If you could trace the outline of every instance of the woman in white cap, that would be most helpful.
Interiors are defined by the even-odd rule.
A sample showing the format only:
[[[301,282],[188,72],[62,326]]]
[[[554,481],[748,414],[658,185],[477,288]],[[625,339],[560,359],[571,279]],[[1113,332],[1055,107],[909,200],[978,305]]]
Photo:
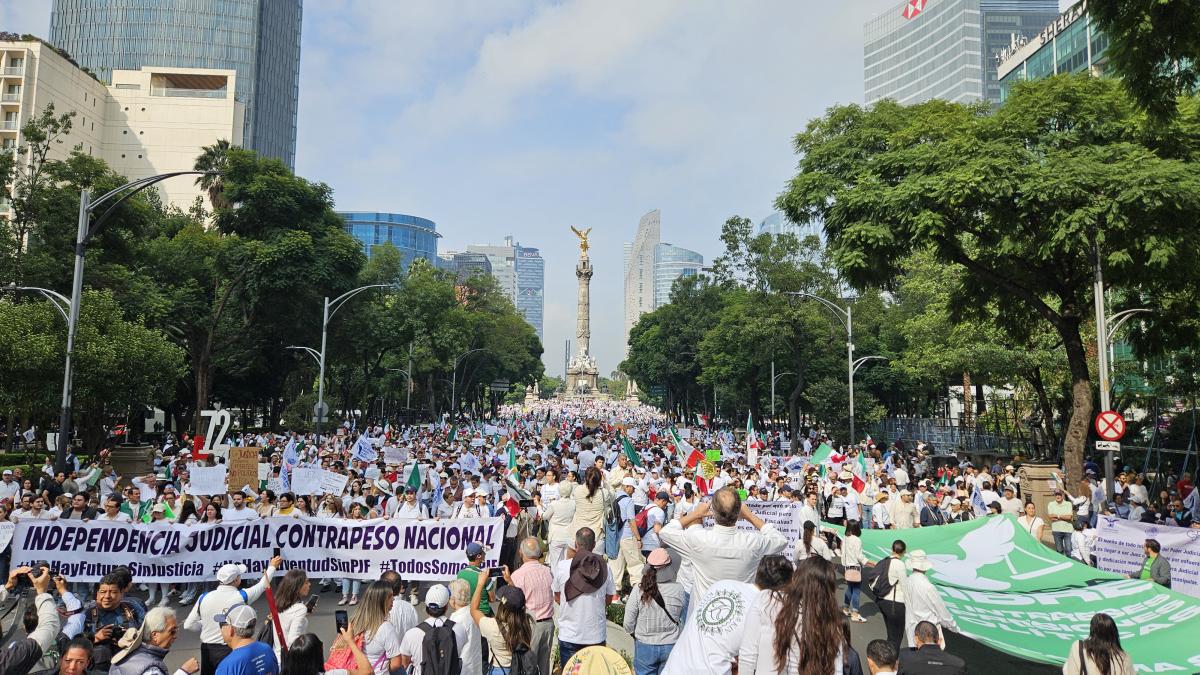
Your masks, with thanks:
[[[938,627],[939,647],[945,648],[943,629],[959,632],[959,628],[939,594],[925,574],[933,567],[924,550],[917,549],[908,553],[907,569],[911,572],[904,581],[905,611],[905,634],[910,646],[916,645],[914,631],[916,625],[922,621],[927,621]]]

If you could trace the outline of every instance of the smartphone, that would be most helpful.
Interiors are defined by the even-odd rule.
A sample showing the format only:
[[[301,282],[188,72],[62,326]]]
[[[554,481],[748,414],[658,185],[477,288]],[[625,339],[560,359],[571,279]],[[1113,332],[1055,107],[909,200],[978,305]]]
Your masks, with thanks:
[[[312,594],[305,603],[310,613],[313,611],[320,597],[316,594]]]
[[[275,557],[280,557],[281,555],[281,549],[278,547],[274,547],[276,548],[273,548],[272,556]]]
[[[334,614],[335,624],[336,628],[339,632],[348,629],[348,613],[344,610],[337,610]]]

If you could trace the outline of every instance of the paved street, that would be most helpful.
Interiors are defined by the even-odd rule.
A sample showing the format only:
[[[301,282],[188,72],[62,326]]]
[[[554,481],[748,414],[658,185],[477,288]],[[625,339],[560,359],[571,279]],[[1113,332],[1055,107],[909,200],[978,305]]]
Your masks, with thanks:
[[[949,651],[967,660],[969,672],[980,675],[1009,675],[1016,672],[1025,675],[1050,675],[1061,672],[1059,667],[1032,663],[1007,655],[968,638],[949,633]],[[869,621],[864,624],[852,624],[853,646],[864,659],[867,642],[886,636],[883,622],[873,602],[866,601],[861,612]],[[333,616],[340,593],[322,593],[316,612],[310,618],[310,631],[320,636],[328,648],[335,631]],[[180,636],[167,661],[169,666],[176,667],[188,658],[194,656],[199,657],[199,633],[181,630]],[[609,623],[609,645],[632,656],[633,646],[631,638],[619,627]],[[267,609],[265,599],[254,605],[261,618],[266,616]],[[177,608],[182,620],[190,608]],[[838,597],[840,601],[842,591],[840,587]]]

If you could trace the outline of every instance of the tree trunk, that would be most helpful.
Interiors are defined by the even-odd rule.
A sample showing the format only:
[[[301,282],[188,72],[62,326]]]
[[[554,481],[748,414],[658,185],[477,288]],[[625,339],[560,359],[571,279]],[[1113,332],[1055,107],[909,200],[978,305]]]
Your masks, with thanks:
[[[193,419],[195,433],[204,434],[207,430],[202,423],[201,412],[207,408],[211,383],[211,377],[208,358],[202,357],[196,361],[194,368],[194,380],[196,407]]]
[[[969,371],[964,370],[962,378],[963,396],[961,425],[965,433],[973,429],[974,421],[974,407],[972,383]]]
[[[1086,354],[1080,330],[1079,320],[1072,315],[1064,312],[1065,316],[1059,320],[1056,327],[1063,340],[1066,351],[1069,370],[1071,374],[1071,412],[1065,435],[1063,465],[1066,472],[1067,485],[1077,485],[1083,477],[1083,461],[1088,433],[1088,429],[1093,411],[1093,396]]]

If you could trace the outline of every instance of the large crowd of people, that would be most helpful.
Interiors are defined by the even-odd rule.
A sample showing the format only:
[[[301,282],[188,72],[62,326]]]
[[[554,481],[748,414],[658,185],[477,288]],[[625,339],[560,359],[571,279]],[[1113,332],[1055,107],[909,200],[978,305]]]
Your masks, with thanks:
[[[1081,484],[1060,489],[1043,520],[1023,497],[1014,467],[939,461],[925,444],[836,444],[817,429],[806,430],[793,449],[778,433],[740,439],[728,430],[672,427],[654,409],[617,403],[551,401],[502,410],[496,418],[394,428],[381,421],[360,431],[347,424],[326,435],[239,433],[235,445],[260,448],[268,477],[259,484],[214,495],[193,494],[189,474],[198,461],[188,438],[166,439],[152,474],[122,478],[109,466],[72,457],[67,471],[56,471],[50,459],[32,475],[6,470],[0,478],[0,521],[71,519],[121,522],[133,527],[166,520],[190,526],[282,516],[359,520],[503,517],[504,535],[499,567],[486,567],[487,548],[473,541],[462,550],[467,566],[449,583],[413,583],[390,571],[375,579],[313,579],[287,564],[286,548],[253,578],[242,564],[221,565],[212,578],[180,583],[147,583],[116,567],[95,584],[78,583],[44,569],[13,568],[0,602],[22,582],[36,591],[25,620],[27,637],[0,651],[0,673],[169,673],[163,662],[180,630],[199,632],[200,654],[173,672],[225,675],[288,673],[531,675],[607,665],[608,605],[624,604],[623,629],[633,637],[632,670],[639,674],[966,672],[962,659],[946,652],[946,632],[959,629],[926,574],[935,566],[925,551],[908,549],[903,531],[1007,513],[1062,554],[1088,564],[1096,518],[1102,514],[1184,528],[1200,524],[1200,501],[1186,473],[1159,495],[1148,494],[1143,477],[1126,470],[1110,499],[1090,462]],[[1089,637],[1072,647],[1063,672],[1133,672],[1110,617],[1096,616]],[[288,472],[308,465],[347,475],[343,494],[297,494],[285,488]],[[337,635],[315,635],[309,625],[314,590],[333,590],[348,619]],[[793,543],[751,508],[756,501],[798,502],[802,535]],[[863,617],[864,590],[869,590],[887,631],[861,654],[851,645],[851,630]],[[867,560],[860,537],[868,529],[895,530],[891,558]],[[1142,577],[1169,586],[1170,569],[1155,540],[1148,540]],[[260,615],[252,606],[266,593],[273,609]],[[836,538],[821,523],[845,526]],[[836,461],[807,461],[823,451]]]

